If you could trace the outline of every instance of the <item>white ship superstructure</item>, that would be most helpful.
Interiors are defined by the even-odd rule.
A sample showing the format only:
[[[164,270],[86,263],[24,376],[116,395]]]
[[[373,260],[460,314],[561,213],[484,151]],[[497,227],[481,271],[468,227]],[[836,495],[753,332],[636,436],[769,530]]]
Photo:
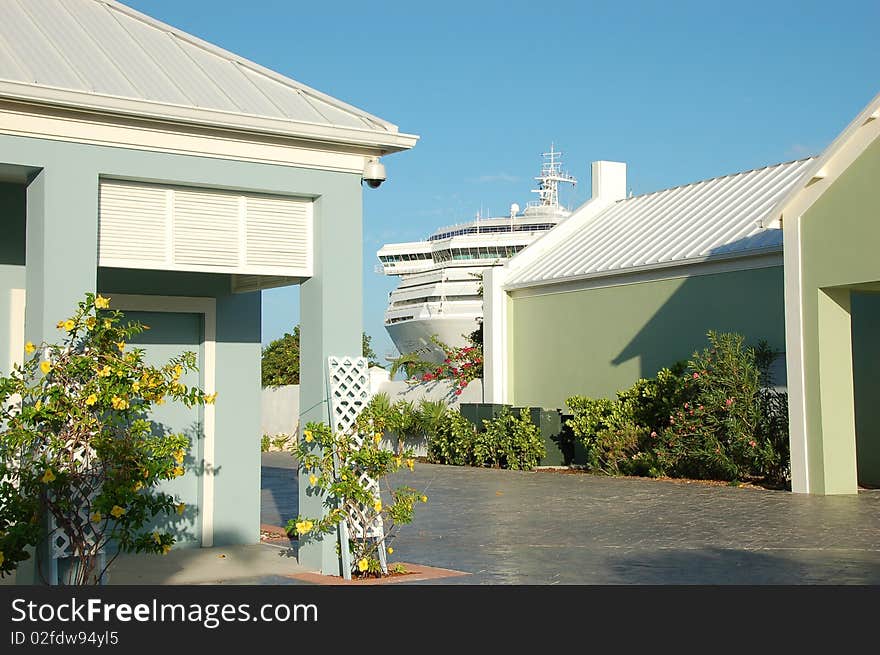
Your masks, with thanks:
[[[575,184],[577,180],[561,170],[560,154],[551,146],[550,152],[545,153],[541,175],[537,176],[539,200],[531,203],[521,212],[515,203],[507,217],[483,218],[438,229],[424,241],[384,245],[377,253],[383,274],[401,276],[400,284],[391,294],[385,316],[385,326],[400,354],[416,353],[426,360],[441,361],[442,353],[432,342],[432,334],[442,342],[455,346],[467,345],[467,335],[475,331],[483,314],[481,288],[483,271],[488,267],[500,265],[571,213],[559,204],[558,187],[559,182]]]

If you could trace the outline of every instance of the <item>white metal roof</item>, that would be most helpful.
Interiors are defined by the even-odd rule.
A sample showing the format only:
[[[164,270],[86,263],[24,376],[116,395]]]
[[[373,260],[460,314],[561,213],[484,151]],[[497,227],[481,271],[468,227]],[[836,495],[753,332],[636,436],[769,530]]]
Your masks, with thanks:
[[[414,144],[415,137],[398,133],[397,126],[111,0],[2,0],[0,7],[0,96],[64,105],[279,133],[388,146],[391,151]]]
[[[711,179],[621,200],[596,215],[575,213],[509,262],[505,288],[525,287],[581,278],[592,278],[680,263],[689,263],[782,249],[782,230],[761,227],[761,221],[798,180],[813,159],[809,158]],[[537,257],[529,251],[539,245],[541,254]],[[562,236],[554,242],[554,232]],[[521,258],[525,265],[516,263]]]

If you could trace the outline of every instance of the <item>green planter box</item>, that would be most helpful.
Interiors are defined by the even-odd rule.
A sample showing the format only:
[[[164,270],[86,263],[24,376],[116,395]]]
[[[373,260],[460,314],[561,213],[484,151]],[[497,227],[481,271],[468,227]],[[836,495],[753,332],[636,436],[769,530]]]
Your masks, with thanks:
[[[500,414],[505,407],[509,408],[509,405],[492,403],[460,403],[459,410],[462,416],[468,420],[479,430],[483,430],[483,420],[489,420],[493,419]]]

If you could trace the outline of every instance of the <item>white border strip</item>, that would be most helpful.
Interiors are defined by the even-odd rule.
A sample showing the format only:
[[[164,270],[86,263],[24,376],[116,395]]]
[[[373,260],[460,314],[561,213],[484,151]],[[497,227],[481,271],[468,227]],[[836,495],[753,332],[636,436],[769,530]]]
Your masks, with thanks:
[[[7,371],[11,372],[16,364],[22,364],[24,351],[25,337],[25,289],[15,288],[9,289],[9,309],[10,313],[9,338],[9,358]]]
[[[113,294],[111,298],[111,308],[119,310],[178,313],[198,313],[204,315],[204,361],[202,366],[204,377],[204,392],[212,395],[215,391],[216,365],[216,302],[215,298],[196,297]],[[214,526],[214,486],[215,452],[215,406],[207,403],[204,407],[204,441],[203,450],[204,472],[202,478],[202,506],[201,510],[202,524],[202,547],[209,547],[213,546]]]

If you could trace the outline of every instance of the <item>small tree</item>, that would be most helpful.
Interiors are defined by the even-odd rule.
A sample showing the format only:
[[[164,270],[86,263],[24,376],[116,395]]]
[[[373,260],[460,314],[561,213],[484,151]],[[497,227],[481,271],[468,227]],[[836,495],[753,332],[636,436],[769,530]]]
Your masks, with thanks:
[[[285,333],[283,337],[273,340],[262,352],[261,369],[262,387],[275,387],[289,385],[298,385],[300,381],[300,326],[296,324],[292,333]],[[379,366],[376,355],[371,346],[371,337],[362,332],[362,356],[367,357],[369,366]]]
[[[185,386],[180,380],[185,372],[196,369],[195,353],[187,352],[156,368],[145,363],[143,350],[126,346],[128,339],[149,328],[135,322],[123,323],[123,314],[109,310],[109,299],[88,294],[72,317],[57,323],[63,334],[60,344],[26,344],[27,360],[0,381],[0,577],[9,573],[30,556],[26,549],[59,535],[47,529],[49,517],[69,541],[73,560],[66,582],[74,584],[98,583],[116,555],[99,571],[99,553],[112,543],[119,552],[167,553],[176,540],[172,531],[145,527],[163,515],[180,522],[186,506],[157,488],[161,481],[183,476],[190,443],[185,434],[162,434],[148,419],[150,409],[171,399],[189,406],[214,402],[215,393],[207,397],[200,388]],[[42,576],[42,562],[36,562]]]

